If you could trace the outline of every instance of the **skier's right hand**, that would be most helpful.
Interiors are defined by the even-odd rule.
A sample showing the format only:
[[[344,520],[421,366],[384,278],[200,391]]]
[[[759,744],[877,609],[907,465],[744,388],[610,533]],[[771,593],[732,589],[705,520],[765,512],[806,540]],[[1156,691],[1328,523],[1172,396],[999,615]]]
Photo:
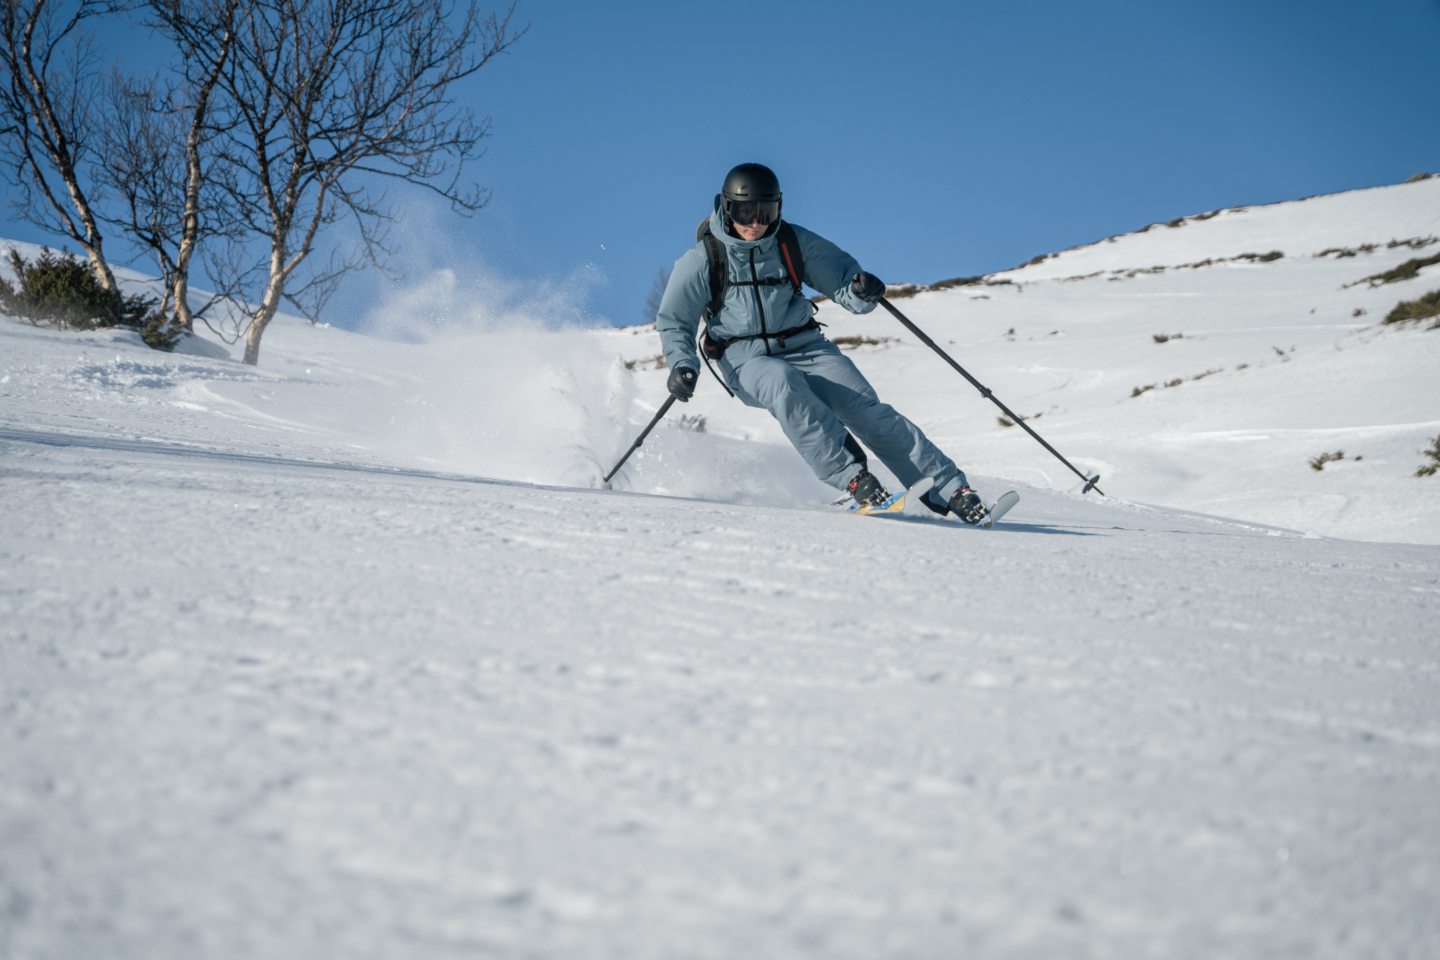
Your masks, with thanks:
[[[698,379],[697,373],[694,369],[687,367],[677,367],[672,370],[667,381],[667,388],[671,396],[682,402],[687,402],[693,397]]]

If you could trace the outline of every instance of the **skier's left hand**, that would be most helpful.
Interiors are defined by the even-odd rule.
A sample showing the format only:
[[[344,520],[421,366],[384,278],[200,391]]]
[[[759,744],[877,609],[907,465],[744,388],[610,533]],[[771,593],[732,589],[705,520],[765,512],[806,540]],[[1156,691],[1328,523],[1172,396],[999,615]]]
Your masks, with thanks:
[[[884,296],[886,289],[885,283],[872,274],[862,271],[853,278],[851,285],[851,290],[859,299],[868,303],[874,303]]]

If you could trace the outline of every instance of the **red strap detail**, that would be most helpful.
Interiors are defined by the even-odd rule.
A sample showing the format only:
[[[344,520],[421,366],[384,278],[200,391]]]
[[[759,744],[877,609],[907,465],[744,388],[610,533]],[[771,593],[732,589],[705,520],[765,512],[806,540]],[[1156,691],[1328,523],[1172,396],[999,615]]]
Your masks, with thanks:
[[[797,277],[796,273],[787,244],[781,242],[780,247],[790,278],[792,284],[797,293],[801,291],[801,278]]]

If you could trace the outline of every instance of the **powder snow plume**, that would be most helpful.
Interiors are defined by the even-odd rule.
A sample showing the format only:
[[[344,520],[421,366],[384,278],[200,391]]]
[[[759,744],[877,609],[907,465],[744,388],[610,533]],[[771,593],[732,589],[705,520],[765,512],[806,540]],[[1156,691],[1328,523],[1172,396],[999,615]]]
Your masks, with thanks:
[[[659,400],[639,395],[636,375],[626,366],[611,337],[584,335],[583,294],[596,280],[583,272],[558,282],[521,287],[471,271],[463,283],[454,270],[434,270],[424,283],[396,290],[363,320],[367,332],[397,342],[406,378],[394,402],[373,408],[372,421],[356,427],[387,456],[433,467],[500,479],[573,486],[594,486],[617,463],[658,409]],[[614,478],[615,488],[737,502],[783,504],[823,502],[828,493],[787,446],[720,435],[707,429],[705,417],[677,404]]]
[[[370,436],[387,454],[452,470],[500,479],[563,485],[594,485],[602,474],[605,452],[619,444],[624,412],[633,400],[631,377],[618,356],[605,354],[598,344],[574,333],[583,320],[583,293],[595,281],[582,273],[556,285],[526,285],[535,295],[526,299],[516,286],[479,271],[470,271],[463,283],[454,270],[444,269],[432,272],[421,284],[397,290],[367,315],[362,326],[368,332],[400,343],[396,349],[406,354],[406,382]]]

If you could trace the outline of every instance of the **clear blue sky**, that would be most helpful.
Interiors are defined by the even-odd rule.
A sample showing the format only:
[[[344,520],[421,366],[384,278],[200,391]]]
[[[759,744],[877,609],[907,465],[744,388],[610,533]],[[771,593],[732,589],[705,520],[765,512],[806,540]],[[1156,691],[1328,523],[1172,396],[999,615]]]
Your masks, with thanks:
[[[590,317],[636,323],[656,272],[683,253],[729,166],[754,159],[774,167],[783,182],[786,216],[835,240],[888,282],[926,282],[1001,269],[1047,252],[1198,211],[1397,182],[1420,170],[1440,171],[1440,0],[1309,1],[1227,0],[860,2],[837,0],[713,3],[520,0],[516,19],[532,25],[525,39],[467,83],[464,96],[494,123],[475,176],[495,192],[491,204],[470,220],[434,214],[418,194],[396,194],[412,213],[404,239],[409,260],[449,265],[465,279],[497,273],[522,289],[543,285],[571,291]],[[376,293],[374,279],[357,279],[339,301],[342,309],[362,309]]]
[[[495,192],[491,206],[450,235],[513,278],[564,276],[594,264],[601,280],[590,289],[589,311],[620,323],[637,322],[656,271],[683,253],[730,165],[754,159],[772,166],[782,179],[788,218],[829,236],[890,282],[925,282],[1000,269],[1050,251],[1204,210],[1398,182],[1419,170],[1440,171],[1440,0],[1310,1],[1273,0],[937,2],[596,3],[579,0],[520,0],[519,14],[532,28],[512,54],[486,68],[475,84],[475,101],[495,122],[479,172]]]

